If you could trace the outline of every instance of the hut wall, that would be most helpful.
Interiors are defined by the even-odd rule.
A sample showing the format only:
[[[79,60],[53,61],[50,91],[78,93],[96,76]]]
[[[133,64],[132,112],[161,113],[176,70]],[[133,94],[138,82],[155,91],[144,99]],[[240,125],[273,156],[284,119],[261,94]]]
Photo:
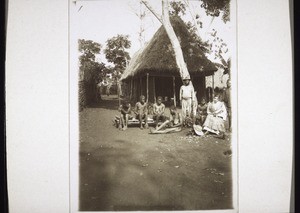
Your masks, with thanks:
[[[121,85],[121,91],[120,95],[124,97],[123,98],[129,99],[130,93],[130,81],[125,81],[127,82],[122,82]]]
[[[131,101],[132,103],[136,103],[139,99],[140,96],[143,95],[146,97],[146,78],[144,77],[137,77],[133,79],[133,83],[132,96]]]
[[[180,88],[183,84],[182,79],[180,77],[176,77],[175,79],[175,83],[176,97],[177,106],[179,106],[180,101],[179,98],[179,94]]]
[[[135,83],[135,87],[134,91],[135,95],[134,101],[136,102],[137,101],[140,94],[139,85],[140,85],[139,80],[137,77],[134,81]]]
[[[141,77],[141,84],[142,84],[140,88],[141,88],[141,95],[142,95],[146,96],[144,97],[147,98],[146,95],[147,95],[146,92],[147,83],[146,82],[146,76],[142,76],[144,77]]]
[[[225,75],[223,74],[224,70],[223,68],[217,68],[219,69],[215,72],[214,73],[214,87],[218,87],[222,89],[223,88],[227,87],[227,81],[229,78],[229,74],[225,74]],[[212,87],[213,85],[212,80],[212,76],[207,76],[206,79],[206,87]]]
[[[136,81],[136,100],[138,100],[141,94],[141,87],[140,78],[137,78]]]
[[[132,84],[133,82],[132,96],[131,102],[133,103],[136,102],[137,96],[137,80],[135,79],[133,79]]]
[[[161,96],[162,96],[163,99],[165,104],[168,105],[170,105],[171,98],[173,98],[173,80],[172,76],[168,77],[155,77],[155,89],[156,97]]]
[[[199,103],[202,98],[206,98],[206,91],[205,80],[205,76],[201,77],[197,77],[193,78],[193,82],[194,88],[197,93],[197,99]]]
[[[149,97],[148,101],[154,104],[155,97],[162,96],[164,100],[164,103],[168,106],[174,103],[170,100],[174,97],[173,90],[173,76],[163,77],[153,76],[149,76]],[[132,99],[131,102],[136,103],[139,99],[140,95],[144,95],[147,99],[147,77],[143,76],[141,81],[139,77],[133,79]],[[197,97],[198,101],[207,96],[206,91],[205,80],[205,76],[201,77],[192,77],[194,87],[197,92]],[[175,91],[177,106],[179,106],[179,94],[180,88],[183,84],[183,83],[180,77],[175,77]],[[167,101],[165,101],[165,97],[167,97]],[[155,92],[153,91],[155,87]],[[127,87],[130,88],[130,86]],[[130,95],[130,90],[129,93]]]
[[[155,77],[151,76],[149,76],[149,99],[148,101],[152,103],[156,102],[155,101],[155,96],[154,98],[155,94],[154,90],[155,88],[155,84],[154,86],[155,82]]]

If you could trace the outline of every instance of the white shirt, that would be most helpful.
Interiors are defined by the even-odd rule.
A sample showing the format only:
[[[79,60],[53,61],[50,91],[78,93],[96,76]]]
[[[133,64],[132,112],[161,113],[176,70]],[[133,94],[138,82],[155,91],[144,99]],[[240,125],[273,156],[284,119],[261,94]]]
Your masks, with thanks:
[[[190,83],[189,85],[185,86],[186,85],[182,85],[180,89],[179,99],[181,100],[183,99],[194,98],[195,94],[194,96],[194,90],[192,86],[191,85]]]
[[[227,114],[226,108],[223,102],[219,101],[217,103],[211,102],[208,104],[207,110],[207,114],[210,115],[214,113],[216,114],[216,116],[220,117],[224,120],[226,120]]]

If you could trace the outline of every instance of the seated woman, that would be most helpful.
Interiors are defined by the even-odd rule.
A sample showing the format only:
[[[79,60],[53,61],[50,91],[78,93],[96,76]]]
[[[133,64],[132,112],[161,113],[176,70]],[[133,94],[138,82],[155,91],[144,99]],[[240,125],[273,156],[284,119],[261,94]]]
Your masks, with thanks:
[[[201,125],[202,126],[207,116],[207,110],[208,104],[206,102],[205,98],[202,98],[201,102],[200,103],[197,107],[196,122],[197,125]]]
[[[122,130],[126,130],[128,126],[128,120],[131,113],[131,106],[129,102],[130,101],[124,100],[122,104],[120,105],[119,110],[121,113],[120,120],[120,124],[119,129]]]
[[[217,95],[215,95],[213,101],[208,104],[207,111],[207,117],[203,125],[203,130],[207,132],[204,133],[207,134],[210,132],[219,135],[216,137],[220,138],[225,139],[225,123],[224,125],[227,115],[227,113],[226,108],[223,102],[219,101],[219,96]]]
[[[176,107],[174,105],[170,107],[170,117],[163,123],[155,129],[150,128],[150,133],[155,134],[160,134],[165,133],[176,132],[181,131],[182,121],[182,119],[181,114],[176,111]]]

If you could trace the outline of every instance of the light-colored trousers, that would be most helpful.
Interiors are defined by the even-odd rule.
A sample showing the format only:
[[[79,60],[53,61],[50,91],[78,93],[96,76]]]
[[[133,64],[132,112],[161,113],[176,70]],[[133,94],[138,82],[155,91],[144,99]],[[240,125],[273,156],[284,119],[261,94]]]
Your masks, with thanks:
[[[182,113],[183,121],[186,117],[187,116],[191,116],[192,100],[193,99],[189,98],[187,99],[182,99]]]

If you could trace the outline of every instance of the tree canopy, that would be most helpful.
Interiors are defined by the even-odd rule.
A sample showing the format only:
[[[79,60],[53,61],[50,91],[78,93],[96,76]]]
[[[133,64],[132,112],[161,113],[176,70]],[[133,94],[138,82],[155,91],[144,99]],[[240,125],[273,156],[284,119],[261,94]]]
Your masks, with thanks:
[[[201,7],[205,9],[207,15],[218,17],[219,16],[221,12],[223,12],[222,19],[225,23],[228,21],[230,21],[230,0],[201,0]]]
[[[131,42],[129,39],[129,35],[118,35],[111,38],[106,41],[106,47],[104,50],[105,55],[108,62],[110,62],[114,64],[116,69],[123,71],[126,67],[127,63],[130,59],[130,54],[125,50],[131,48]]]
[[[222,14],[222,19],[225,23],[230,20],[230,0],[200,0],[200,6],[205,9],[206,15],[212,16],[215,17],[219,17],[220,14]],[[170,7],[170,15],[185,15],[186,11],[186,1],[182,2],[183,1],[176,1],[174,0],[170,2],[171,9]],[[195,15],[195,19],[199,19],[199,15]]]
[[[82,54],[80,57],[80,62],[81,64],[87,61],[95,61],[95,54],[99,54],[102,47],[102,45],[98,43],[91,41],[93,40],[88,40],[80,39],[78,41],[78,49]]]
[[[171,1],[170,3],[171,9],[170,7],[169,13],[172,17],[172,15],[176,15],[180,16],[180,14],[181,12],[181,15],[185,15],[186,10],[186,6],[183,2],[175,1]]]
[[[103,78],[104,72],[106,69],[105,64],[101,62],[96,61],[96,55],[101,53],[100,52],[102,47],[102,45],[98,43],[91,40],[79,39],[78,42],[78,49],[81,54],[80,53],[79,59],[80,65],[79,69],[80,73],[80,80],[83,81],[84,85],[83,95],[80,97],[85,99],[85,104],[90,104],[100,99],[102,99],[101,98],[97,92],[96,85],[96,83],[102,80]]]
[[[98,43],[91,40],[79,39],[78,42],[78,49],[81,54],[79,57],[80,67],[80,72],[82,76],[83,80],[87,81],[87,82],[100,80],[101,76],[101,72],[103,71],[105,67],[105,63],[100,63],[96,61],[96,54],[99,54],[101,50],[102,46],[102,45]]]

